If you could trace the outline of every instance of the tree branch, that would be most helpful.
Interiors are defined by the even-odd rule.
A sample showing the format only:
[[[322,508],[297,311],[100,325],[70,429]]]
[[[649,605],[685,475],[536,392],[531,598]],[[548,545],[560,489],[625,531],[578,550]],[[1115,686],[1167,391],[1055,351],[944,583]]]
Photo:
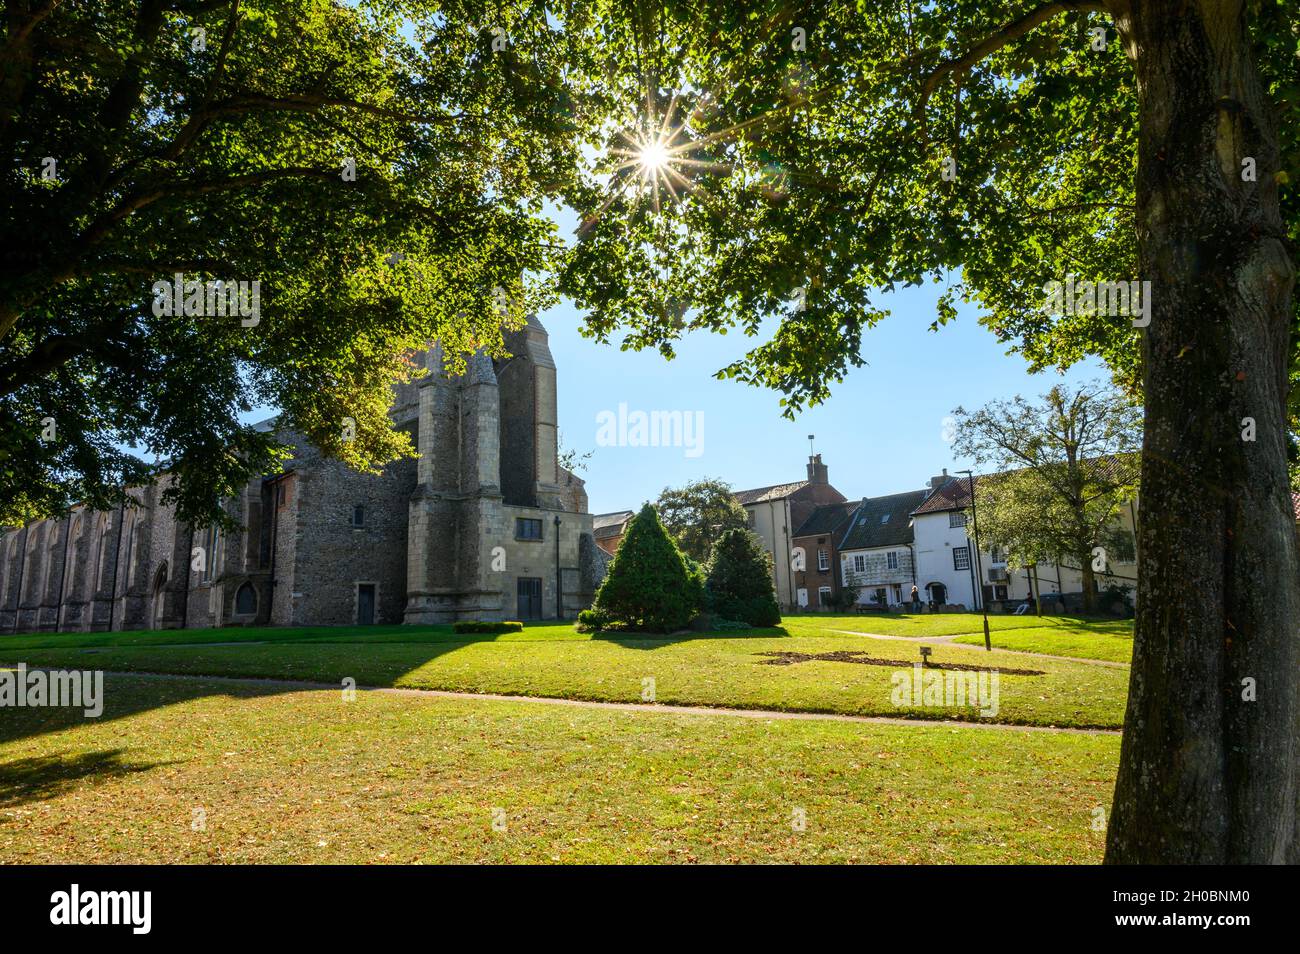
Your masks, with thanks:
[[[922,85],[915,112],[918,117],[922,115],[929,98],[945,77],[955,72],[965,72],[989,55],[1064,12],[1072,11],[1105,12],[1104,4],[1098,0],[1054,0],[1033,9],[981,40],[960,56],[940,63],[926,78]]]

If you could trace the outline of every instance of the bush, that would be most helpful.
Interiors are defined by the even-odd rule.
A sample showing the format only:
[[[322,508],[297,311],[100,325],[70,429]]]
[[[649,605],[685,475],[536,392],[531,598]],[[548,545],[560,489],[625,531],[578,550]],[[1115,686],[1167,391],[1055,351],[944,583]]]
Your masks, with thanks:
[[[603,630],[612,622],[605,614],[595,609],[588,609],[579,611],[575,628],[579,632],[591,632]]]
[[[523,631],[523,622],[513,621],[493,622],[489,621],[461,621],[453,623],[453,631],[457,633],[480,634],[494,634],[516,632]]]
[[[654,632],[671,632],[685,628],[701,607],[703,599],[703,573],[697,564],[685,557],[663,528],[652,505],[646,504],[630,522],[605,578],[596,592],[592,611],[605,629],[620,624],[624,627]]]
[[[707,590],[711,609],[722,617],[742,621],[753,627],[777,626],[781,619],[773,582],[771,558],[756,535],[747,530],[733,529],[723,534],[715,545],[707,577]]]

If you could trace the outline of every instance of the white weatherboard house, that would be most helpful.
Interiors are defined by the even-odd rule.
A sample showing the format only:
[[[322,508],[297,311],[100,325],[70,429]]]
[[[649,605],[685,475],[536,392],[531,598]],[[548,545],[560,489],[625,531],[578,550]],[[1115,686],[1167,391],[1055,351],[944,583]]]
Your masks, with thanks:
[[[970,542],[975,528],[966,524],[971,502],[971,480],[967,476],[951,477],[945,474],[932,479],[928,497],[912,512],[917,580],[922,599],[941,605],[960,605],[977,612],[988,602],[990,610],[1010,609],[1036,594],[1049,603],[1060,600],[1071,610],[1079,609],[1078,599],[1082,591],[1082,575],[1077,568],[1056,563],[1041,563],[1031,568],[1008,566],[1005,554],[983,548],[977,552]],[[1128,588],[1135,587],[1137,576],[1136,544],[1129,553],[1107,563],[1107,575],[1096,575],[1100,587],[1112,583]],[[1134,501],[1121,508],[1120,524],[1133,540],[1138,503]],[[981,476],[973,479],[977,516]]]
[[[919,585],[915,574],[913,512],[927,497],[928,491],[922,490],[864,499],[853,512],[850,520],[839,541],[840,576],[842,586],[858,586],[857,604],[872,606],[897,607],[910,601],[911,586]]]

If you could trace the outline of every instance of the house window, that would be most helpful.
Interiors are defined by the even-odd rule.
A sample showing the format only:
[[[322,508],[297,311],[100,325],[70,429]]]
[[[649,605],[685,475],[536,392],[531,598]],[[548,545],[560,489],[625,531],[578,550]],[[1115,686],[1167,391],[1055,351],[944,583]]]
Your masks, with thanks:
[[[830,559],[828,551],[825,549],[818,549],[818,570],[824,572],[830,569]]]
[[[350,525],[354,527],[363,527],[365,523],[365,510],[364,506],[358,504],[353,507],[350,521]]]
[[[824,608],[829,607],[831,599],[831,595],[832,591],[830,587],[823,586],[819,588],[818,594],[819,598],[819,605]]]
[[[1006,554],[999,546],[993,546],[990,550],[990,562],[994,565],[1004,565],[1006,562]]]
[[[865,573],[866,560],[865,555],[861,554],[855,554],[853,557],[853,565],[855,573]]]
[[[967,520],[965,512],[955,511],[949,513],[949,524],[950,528],[963,527],[967,526]]]
[[[886,553],[887,564],[887,568],[891,570],[898,570],[898,555],[896,551],[890,551]]]
[[[516,539],[527,540],[542,540],[542,520],[539,518],[516,518]]]
[[[880,523],[883,525],[888,523],[890,519],[890,514],[886,513],[881,515]]]
[[[896,603],[902,603],[902,586],[899,584],[892,585],[893,595],[893,601]]]
[[[287,500],[287,489],[285,484],[281,483],[276,485],[275,495],[276,509],[282,509],[286,506]]]
[[[997,601],[1006,601],[1008,598],[1008,589],[1006,585],[998,584],[994,584],[992,588],[994,596],[992,597]]]
[[[970,566],[969,547],[957,547],[952,549],[953,561],[954,570],[968,570]]]

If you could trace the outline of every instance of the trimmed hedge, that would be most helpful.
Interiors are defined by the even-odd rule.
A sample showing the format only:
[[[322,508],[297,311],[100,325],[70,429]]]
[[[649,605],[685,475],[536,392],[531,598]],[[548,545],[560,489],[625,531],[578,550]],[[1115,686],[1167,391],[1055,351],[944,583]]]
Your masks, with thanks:
[[[519,632],[523,630],[523,622],[515,621],[492,622],[488,621],[461,621],[453,623],[453,631],[457,633],[480,634],[493,634]]]

